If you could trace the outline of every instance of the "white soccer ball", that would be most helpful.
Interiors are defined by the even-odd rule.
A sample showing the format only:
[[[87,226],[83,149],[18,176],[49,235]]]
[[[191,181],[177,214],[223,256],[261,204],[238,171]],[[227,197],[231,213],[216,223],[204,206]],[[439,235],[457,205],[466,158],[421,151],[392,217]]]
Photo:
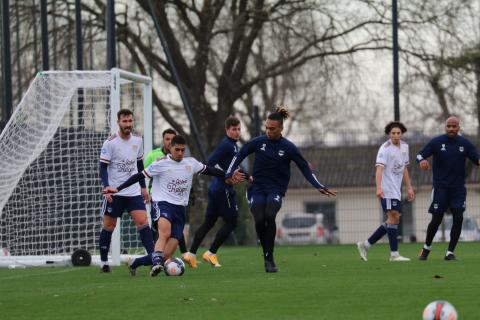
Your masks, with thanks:
[[[457,320],[458,316],[456,311],[452,304],[446,301],[438,300],[430,303],[426,306],[423,312],[423,320]]]
[[[181,259],[174,257],[175,258],[168,259],[164,264],[164,270],[167,276],[180,276],[184,274],[185,269],[185,265],[183,261]]]

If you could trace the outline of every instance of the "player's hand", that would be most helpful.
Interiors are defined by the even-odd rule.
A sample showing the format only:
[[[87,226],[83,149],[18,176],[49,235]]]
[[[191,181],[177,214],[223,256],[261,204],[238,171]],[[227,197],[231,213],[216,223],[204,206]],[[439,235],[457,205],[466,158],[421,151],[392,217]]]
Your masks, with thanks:
[[[407,201],[409,201],[410,202],[414,200],[415,196],[414,192],[413,187],[412,188],[411,186],[407,188]]]
[[[240,171],[240,169],[236,169],[238,170],[235,170],[231,180],[232,182],[232,184],[235,184],[245,181],[245,174]]]
[[[141,193],[145,203],[149,203],[150,201],[150,195],[147,188],[141,188]]]
[[[108,203],[112,203],[113,199],[111,194],[104,194],[104,196]]]
[[[376,191],[376,195],[379,199],[383,199],[385,197],[382,189],[381,188],[377,188]]]
[[[423,170],[429,170],[430,168],[430,166],[428,160],[424,160],[426,159],[422,160],[419,163],[420,168]]]
[[[318,191],[323,194],[329,197],[335,196],[337,195],[337,191],[335,190],[331,190],[327,188],[318,188]]]
[[[102,191],[102,194],[106,195],[110,195],[118,192],[119,191],[115,188],[110,186],[105,187]]]

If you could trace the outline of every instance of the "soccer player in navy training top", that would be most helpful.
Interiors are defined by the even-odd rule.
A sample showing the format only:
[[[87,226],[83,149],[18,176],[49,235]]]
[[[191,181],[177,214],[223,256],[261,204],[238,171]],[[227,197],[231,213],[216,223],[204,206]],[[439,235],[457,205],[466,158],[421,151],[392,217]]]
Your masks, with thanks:
[[[278,272],[273,257],[276,228],[275,218],[281,207],[282,201],[287,189],[290,178],[290,165],[291,161],[295,162],[306,179],[323,194],[330,196],[336,196],[336,191],[330,190],[319,182],[306,161],[294,144],[282,136],[283,121],[289,117],[288,111],[283,107],[278,107],[275,112],[271,113],[268,117],[265,124],[266,135],[255,138],[243,146],[230,165],[225,176],[228,183],[235,180],[234,171],[249,154],[256,153],[253,168],[253,181],[248,190],[247,195],[251,211],[255,221],[255,228],[263,249],[265,272]]]
[[[203,223],[196,232],[189,252],[184,254],[183,259],[186,262],[193,268],[197,268],[196,253],[198,248],[208,232],[212,229],[216,222],[218,217],[222,217],[224,224],[218,231],[208,251],[205,252],[202,257],[204,261],[208,262],[214,267],[220,267],[217,255],[217,251],[234,229],[236,227],[238,214],[238,207],[236,201],[236,195],[232,185],[226,184],[223,178],[213,177],[213,178],[208,190],[208,205],[206,211],[205,219]],[[240,137],[241,129],[241,125],[238,118],[232,116],[225,119],[225,129],[226,135],[210,156],[207,165],[211,167],[216,167],[226,171],[233,157],[237,154],[238,150],[237,142]]]
[[[426,170],[430,169],[430,164],[426,159],[433,155],[433,181],[432,202],[430,206],[429,211],[432,217],[427,229],[426,240],[419,257],[420,260],[427,260],[428,256],[430,252],[433,239],[443,218],[445,211],[449,208],[452,215],[453,221],[450,233],[450,242],[445,256],[445,260],[456,260],[454,251],[461,233],[463,218],[463,213],[466,207],[465,166],[467,157],[475,164],[479,165],[479,155],[474,145],[468,140],[458,134],[460,127],[458,118],[454,116],[450,116],[446,121],[445,130],[446,134],[434,138],[417,154],[417,161],[421,169]]]

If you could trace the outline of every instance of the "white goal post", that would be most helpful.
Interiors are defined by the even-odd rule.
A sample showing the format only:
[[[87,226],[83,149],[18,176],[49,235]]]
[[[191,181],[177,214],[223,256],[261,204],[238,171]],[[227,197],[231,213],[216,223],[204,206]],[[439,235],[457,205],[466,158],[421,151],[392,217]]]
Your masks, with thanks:
[[[38,73],[0,135],[0,267],[69,264],[71,254],[78,249],[88,250],[93,256],[93,263],[98,262],[98,236],[101,229],[101,183],[98,172],[100,150],[103,143],[110,135],[118,130],[116,115],[121,108],[132,109],[135,119],[134,130],[143,135],[145,155],[152,147],[152,85],[149,77],[114,68],[109,71],[47,71]],[[144,251],[131,219],[127,218],[119,222],[112,238],[111,255],[111,264],[120,265],[121,254],[138,254]]]

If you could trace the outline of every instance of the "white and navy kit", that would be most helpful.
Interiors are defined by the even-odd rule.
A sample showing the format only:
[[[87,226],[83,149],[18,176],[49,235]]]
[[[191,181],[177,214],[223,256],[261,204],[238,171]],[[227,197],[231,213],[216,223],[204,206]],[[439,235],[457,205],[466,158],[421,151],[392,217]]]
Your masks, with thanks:
[[[253,181],[252,185],[249,189],[248,196],[249,202],[251,206],[257,203],[277,202],[281,204],[289,183],[290,177],[290,165],[291,161],[295,162],[306,179],[316,188],[326,188],[318,180],[310,168],[308,163],[303,157],[296,146],[291,142],[283,137],[277,140],[270,140],[265,134],[252,140],[243,146],[237,155],[233,159],[227,171],[226,178],[232,177],[234,171],[249,154],[255,153],[255,158],[253,168]]]
[[[382,207],[384,211],[394,210],[397,211],[401,211],[401,187],[405,168],[409,163],[409,149],[408,144],[401,140],[399,146],[394,145],[389,139],[379,149],[376,160],[376,166],[382,166],[383,168],[381,186],[385,197],[381,201]]]
[[[143,160],[143,142],[142,137],[132,134],[126,139],[121,138],[118,134],[114,134],[105,141],[102,147],[100,155],[100,162],[107,164],[108,180],[110,186],[117,187],[133,175],[138,173],[137,162]],[[117,217],[121,217],[124,211],[130,212],[136,210],[146,210],[143,198],[140,194],[140,185],[137,183],[122,190],[113,197],[113,201],[109,204],[104,198],[103,209],[103,213],[110,216]]]
[[[212,180],[208,190],[208,203],[206,211],[206,215],[225,216],[230,216],[238,214],[238,208],[236,200],[236,195],[233,186],[226,184],[224,178],[216,177],[212,177]],[[207,164],[210,167],[215,167],[224,171],[226,171],[233,158],[238,152],[238,147],[236,143],[237,141],[226,136],[222,140],[209,157]]]
[[[428,142],[426,146],[417,154],[417,163],[433,155],[433,179],[432,202],[428,212],[434,214],[438,213],[443,214],[448,208],[461,209],[465,209],[466,205],[466,195],[465,180],[466,174],[465,167],[467,158],[471,160],[475,165],[478,165],[479,157],[478,152],[474,145],[468,140],[462,136],[458,136],[451,138],[445,134],[434,138]]]
[[[117,187],[133,175],[138,173],[137,165],[137,161],[143,159],[143,141],[141,137],[132,134],[128,139],[121,138],[118,134],[114,134],[109,139],[105,141],[102,147],[100,157],[100,162],[106,163],[108,166],[108,171],[109,185],[113,187]],[[116,196],[135,196],[140,195],[140,188],[139,184],[135,184],[120,191]]]
[[[189,196],[192,185],[193,176],[204,171],[206,166],[192,157],[185,157],[179,162],[172,159],[170,153],[166,156],[157,160],[144,170],[144,175],[153,179],[152,190],[152,208],[154,211],[154,221],[158,220],[161,216],[171,222],[171,237],[175,238],[179,240],[183,237],[183,230],[185,223],[185,209],[188,204]]]

